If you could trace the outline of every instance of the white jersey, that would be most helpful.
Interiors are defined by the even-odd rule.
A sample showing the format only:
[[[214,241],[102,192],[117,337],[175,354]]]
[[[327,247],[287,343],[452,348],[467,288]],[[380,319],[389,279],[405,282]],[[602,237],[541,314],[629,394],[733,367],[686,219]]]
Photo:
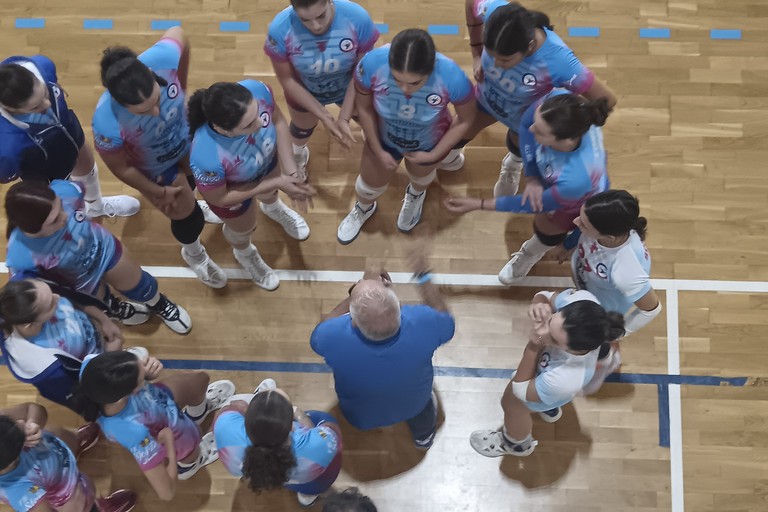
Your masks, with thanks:
[[[595,295],[606,310],[617,312],[624,315],[632,309],[635,302],[651,290],[650,275],[651,259],[645,246],[637,233],[633,230],[625,243],[618,247],[612,248],[604,247],[592,238],[582,234],[571,261],[574,280],[579,289],[587,290]]]
[[[563,406],[570,402],[593,377],[598,359],[599,348],[583,355],[575,355],[558,346],[552,345],[546,345],[540,355],[537,370],[537,375],[534,380],[540,402],[526,402],[527,407],[534,411],[544,411]],[[567,305],[577,301],[588,300],[599,304],[597,298],[590,292],[583,290],[568,289],[560,293],[555,300],[555,310],[558,311]],[[550,298],[553,292],[538,292]]]

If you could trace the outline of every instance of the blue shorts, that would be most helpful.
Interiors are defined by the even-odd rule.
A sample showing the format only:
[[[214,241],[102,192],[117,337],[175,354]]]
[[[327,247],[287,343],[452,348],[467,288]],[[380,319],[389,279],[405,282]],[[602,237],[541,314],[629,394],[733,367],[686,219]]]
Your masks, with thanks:
[[[155,183],[162,186],[169,186],[174,182],[180,171],[178,162],[163,171],[160,175],[154,178]]]

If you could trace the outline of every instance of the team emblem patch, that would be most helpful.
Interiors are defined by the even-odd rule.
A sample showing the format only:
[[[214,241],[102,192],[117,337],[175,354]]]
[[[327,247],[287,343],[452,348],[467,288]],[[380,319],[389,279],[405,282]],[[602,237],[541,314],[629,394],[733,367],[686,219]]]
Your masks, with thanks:
[[[270,114],[265,111],[260,114],[260,118],[262,123],[262,127],[267,127],[269,124],[271,120]]]
[[[595,269],[595,273],[600,277],[603,279],[607,279],[608,275],[607,270],[607,266],[603,263],[599,263],[596,267]]]
[[[345,38],[341,40],[339,44],[339,48],[344,52],[349,52],[353,50],[354,50],[354,42],[349,38]]]
[[[433,93],[433,94],[428,95],[426,99],[427,103],[432,106],[437,106],[441,104],[443,100],[441,96]]]
[[[85,213],[81,210],[76,210],[74,216],[76,221],[78,222],[82,222],[86,217]]]
[[[168,98],[173,99],[177,97],[179,93],[179,88],[175,83],[171,83],[168,87],[167,90],[167,94]]]
[[[523,85],[528,86],[535,86],[537,83],[536,77],[532,74],[528,73],[524,75],[523,74],[522,81]]]
[[[544,352],[541,356],[539,363],[540,368],[547,368],[549,365],[551,359],[551,355],[547,352]]]

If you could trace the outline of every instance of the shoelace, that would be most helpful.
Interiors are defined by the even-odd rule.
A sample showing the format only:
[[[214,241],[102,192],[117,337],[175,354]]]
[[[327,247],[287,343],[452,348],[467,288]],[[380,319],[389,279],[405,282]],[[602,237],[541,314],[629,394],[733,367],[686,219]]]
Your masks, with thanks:
[[[163,296],[165,303],[161,311],[156,311],[157,314],[163,318],[170,321],[177,320],[179,319],[179,310],[177,306],[166,298]]]
[[[115,317],[121,320],[129,319],[136,314],[135,308],[129,303],[124,301],[120,301],[117,305],[117,310],[112,312]]]

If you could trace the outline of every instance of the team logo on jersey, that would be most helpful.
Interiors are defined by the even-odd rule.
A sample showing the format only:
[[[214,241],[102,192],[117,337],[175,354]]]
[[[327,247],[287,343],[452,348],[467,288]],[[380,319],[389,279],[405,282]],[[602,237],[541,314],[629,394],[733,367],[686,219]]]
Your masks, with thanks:
[[[271,118],[269,113],[265,111],[260,114],[260,118],[262,123],[262,127],[266,127],[270,124]]]
[[[523,85],[528,86],[535,86],[537,83],[536,77],[532,74],[528,73],[524,75],[523,74],[522,81]]]
[[[546,180],[552,177],[554,173],[554,169],[551,165],[547,164],[544,171],[543,176]]]
[[[145,437],[140,443],[140,447],[144,448],[147,447],[150,443],[151,442],[149,438],[147,437]]]
[[[86,217],[85,213],[81,210],[76,210],[74,216],[76,221],[78,222],[82,222]]]
[[[540,368],[546,368],[548,367],[551,360],[551,356],[548,352],[544,352],[541,356],[539,363]]]
[[[600,277],[603,279],[607,279],[608,276],[607,267],[604,263],[600,263],[596,266],[595,271],[595,273]]]
[[[267,44],[272,47],[276,47],[277,45],[277,43],[273,37],[269,36],[267,38]]]
[[[441,104],[443,100],[442,101],[442,97],[438,94],[433,93],[433,94],[428,95],[426,98],[427,103],[432,106],[437,106]]]
[[[179,93],[179,88],[175,83],[171,83],[168,87],[167,90],[167,94],[168,98],[173,99],[177,97]]]
[[[344,52],[349,52],[353,50],[354,50],[354,42],[349,38],[345,38],[341,40],[339,44],[339,48]]]

